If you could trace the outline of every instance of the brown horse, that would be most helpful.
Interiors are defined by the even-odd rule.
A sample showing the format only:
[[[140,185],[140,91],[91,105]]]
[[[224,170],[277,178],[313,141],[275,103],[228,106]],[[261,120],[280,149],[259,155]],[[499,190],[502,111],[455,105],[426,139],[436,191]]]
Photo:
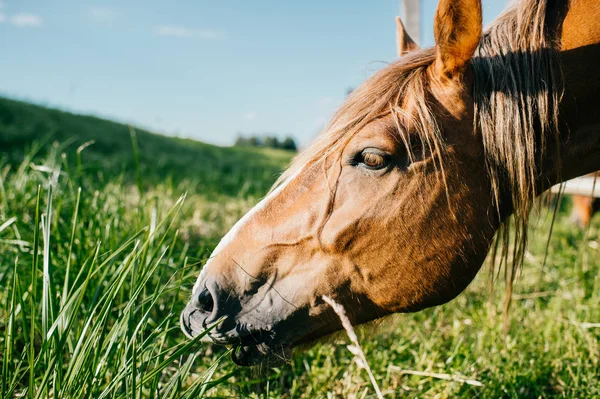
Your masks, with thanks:
[[[233,359],[239,364],[253,364],[275,357],[286,357],[292,348],[342,328],[322,296],[331,296],[345,307],[353,323],[360,324],[397,312],[410,312],[447,302],[464,290],[482,266],[497,230],[514,214],[512,257],[516,266],[523,255],[529,211],[535,197],[555,183],[600,169],[600,113],[598,109],[600,74],[600,3],[596,0],[521,0],[500,16],[486,33],[482,33],[481,0],[440,0],[434,21],[435,48],[412,50],[370,78],[350,96],[334,116],[322,136],[290,165],[268,196],[238,222],[217,246],[194,286],[191,300],[181,315],[182,327],[188,336],[196,335],[218,320],[222,320],[208,335],[210,341],[240,347]],[[508,241],[504,241],[504,255],[508,253]]]
[[[571,214],[571,219],[580,229],[584,229],[588,226],[593,215],[597,212],[600,205],[600,201],[599,200],[589,196],[574,195],[572,196],[573,208]]]
[[[589,195],[572,195],[572,202],[573,205],[571,213],[571,219],[579,228],[584,229],[588,227],[592,217],[600,208],[600,199],[594,197],[596,196],[592,191],[596,191],[596,181],[600,176],[600,172],[597,172],[586,177],[593,178],[591,188],[584,189],[581,191],[589,193]]]

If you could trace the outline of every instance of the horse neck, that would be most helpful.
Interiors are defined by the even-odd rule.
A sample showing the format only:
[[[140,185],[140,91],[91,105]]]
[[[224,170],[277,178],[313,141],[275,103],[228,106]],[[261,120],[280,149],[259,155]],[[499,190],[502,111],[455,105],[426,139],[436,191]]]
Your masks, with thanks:
[[[559,146],[560,160],[556,159],[556,152],[546,151],[548,157],[544,161],[544,175],[541,182],[542,190],[554,184],[595,171],[600,170],[600,96],[600,68],[596,67],[600,64],[600,3],[596,0],[571,0],[569,7],[562,24],[560,64],[564,85],[564,93],[559,108],[561,126],[559,132]]]

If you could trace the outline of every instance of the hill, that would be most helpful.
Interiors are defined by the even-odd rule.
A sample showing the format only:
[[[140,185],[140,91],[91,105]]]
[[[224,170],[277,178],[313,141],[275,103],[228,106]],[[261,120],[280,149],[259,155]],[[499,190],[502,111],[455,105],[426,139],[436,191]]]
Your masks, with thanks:
[[[65,153],[67,164],[62,167],[82,166],[84,174],[95,177],[96,182],[108,182],[121,173],[126,181],[134,182],[139,172],[138,183],[148,187],[168,180],[188,191],[234,196],[243,195],[258,196],[267,191],[274,178],[291,159],[292,152],[252,148],[220,147],[188,139],[169,137],[151,133],[140,129],[135,129],[136,140],[132,139],[130,126],[91,116],[80,115],[0,97],[0,158],[14,165],[19,164],[26,155],[46,156],[52,152]],[[139,149],[134,151],[136,141]],[[84,149],[77,151],[83,145]]]

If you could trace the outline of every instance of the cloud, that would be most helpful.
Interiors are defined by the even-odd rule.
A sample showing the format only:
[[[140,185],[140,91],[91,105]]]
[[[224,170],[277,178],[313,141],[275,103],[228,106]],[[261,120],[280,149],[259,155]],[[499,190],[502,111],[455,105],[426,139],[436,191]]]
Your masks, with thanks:
[[[243,119],[247,121],[254,121],[258,116],[258,114],[256,112],[252,111],[248,111],[243,114]]]
[[[219,32],[211,30],[201,30],[189,28],[184,26],[172,25],[161,25],[154,28],[154,33],[161,36],[165,36],[181,38],[191,38],[203,40],[213,40],[218,39],[222,36]]]
[[[0,23],[4,22],[6,19],[5,15],[1,12],[0,13]]]
[[[18,13],[10,17],[10,22],[14,25],[18,27],[33,27],[38,26],[42,24],[42,19],[38,16],[32,14],[24,13]]]
[[[100,21],[111,21],[119,17],[121,14],[117,9],[109,7],[105,7],[93,6],[88,9],[89,15],[94,19]]]

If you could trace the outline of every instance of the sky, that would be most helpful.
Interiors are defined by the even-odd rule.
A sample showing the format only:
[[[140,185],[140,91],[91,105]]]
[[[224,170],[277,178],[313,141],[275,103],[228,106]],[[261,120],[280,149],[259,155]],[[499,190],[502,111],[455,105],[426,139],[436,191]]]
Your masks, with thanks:
[[[291,135],[303,146],[315,137],[344,98],[349,88],[356,87],[377,70],[395,59],[395,16],[399,14],[400,0],[123,0],[0,0],[0,95],[129,123],[160,133],[190,138],[221,145],[231,145],[238,134],[266,134]],[[437,0],[422,0],[421,45],[433,45],[433,18]],[[505,0],[484,0],[484,24],[489,23],[505,6]]]

